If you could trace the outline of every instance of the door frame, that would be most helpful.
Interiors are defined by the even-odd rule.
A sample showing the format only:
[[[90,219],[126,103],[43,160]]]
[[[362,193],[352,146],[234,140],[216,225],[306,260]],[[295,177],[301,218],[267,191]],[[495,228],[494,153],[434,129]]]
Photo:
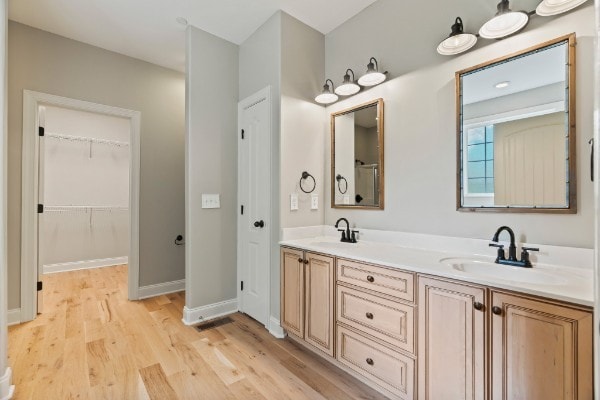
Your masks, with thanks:
[[[264,100],[268,103],[268,116],[267,120],[269,132],[268,133],[269,138],[268,143],[269,165],[272,165],[271,154],[273,129],[272,120],[271,86],[269,85],[238,102],[238,128],[236,133],[238,142],[241,140],[242,118],[242,114],[244,109]],[[243,228],[240,208],[242,204],[242,194],[240,188],[240,178],[242,175],[242,167],[239,161],[241,156],[241,146],[238,146],[237,156],[238,162],[238,169],[237,173],[238,179],[237,224],[237,281],[236,279],[237,290],[238,310],[243,311],[243,297],[240,282],[244,272],[242,256],[242,236]],[[265,225],[265,229],[269,244],[267,253],[269,258],[266,261],[268,267],[266,279],[268,283],[267,303],[267,323],[265,326],[268,328],[270,324],[271,314],[271,224],[273,219],[271,213],[272,196],[269,192],[267,207],[270,219]],[[271,168],[268,169],[267,178],[272,192],[272,177]]]
[[[140,169],[140,134],[141,112],[38,92],[27,90],[23,90],[23,132],[22,165],[21,238],[21,322],[33,320],[37,315],[38,247],[38,217],[37,219],[39,150],[38,132],[39,124],[39,105],[48,105],[126,118],[130,119],[130,157],[129,180],[130,244],[128,262],[128,298],[133,301],[139,298],[139,213]]]

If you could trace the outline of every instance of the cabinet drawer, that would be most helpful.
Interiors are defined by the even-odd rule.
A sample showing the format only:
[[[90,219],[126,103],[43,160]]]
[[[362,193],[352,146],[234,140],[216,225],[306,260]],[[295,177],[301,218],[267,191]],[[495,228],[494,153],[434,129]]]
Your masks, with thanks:
[[[361,335],[338,325],[337,330],[337,360],[362,375],[370,379],[385,389],[404,399],[413,399],[415,361],[409,357],[394,351]]]
[[[414,353],[414,310],[412,306],[396,302],[343,286],[337,285],[337,321],[358,329],[411,353]]]
[[[337,277],[338,281],[344,282],[379,292],[412,302],[414,301],[414,274],[402,271],[394,270],[342,259],[338,259]]]

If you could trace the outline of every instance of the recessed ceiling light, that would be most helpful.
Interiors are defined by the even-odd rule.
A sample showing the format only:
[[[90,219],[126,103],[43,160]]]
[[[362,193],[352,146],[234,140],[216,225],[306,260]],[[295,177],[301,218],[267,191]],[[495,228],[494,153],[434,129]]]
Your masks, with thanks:
[[[188,20],[186,18],[182,17],[177,17],[176,20],[177,23],[183,26],[187,26],[188,24]]]
[[[500,82],[495,85],[496,88],[499,89],[505,88],[509,86],[510,84],[510,82],[508,81],[502,81],[504,82]]]

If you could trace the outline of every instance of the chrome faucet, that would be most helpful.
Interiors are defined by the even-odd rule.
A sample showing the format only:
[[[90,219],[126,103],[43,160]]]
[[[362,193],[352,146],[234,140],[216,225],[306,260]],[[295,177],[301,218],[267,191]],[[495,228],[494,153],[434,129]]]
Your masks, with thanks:
[[[513,230],[507,226],[500,226],[495,233],[492,239],[494,243],[490,243],[489,246],[498,248],[497,256],[495,263],[506,265],[516,266],[528,268],[532,267],[529,257],[529,251],[539,251],[540,248],[522,247],[521,260],[517,260],[516,251],[515,236]],[[508,259],[505,256],[504,245],[498,244],[499,236],[503,231],[507,231],[510,237],[510,241]]]
[[[335,224],[335,228],[338,228],[339,225],[342,221],[346,223],[346,229],[338,229],[338,231],[342,232],[341,237],[341,242],[353,243],[357,243],[356,237],[356,233],[358,233],[358,231],[354,230],[350,231],[350,225],[347,219],[345,218],[341,218],[337,220]]]

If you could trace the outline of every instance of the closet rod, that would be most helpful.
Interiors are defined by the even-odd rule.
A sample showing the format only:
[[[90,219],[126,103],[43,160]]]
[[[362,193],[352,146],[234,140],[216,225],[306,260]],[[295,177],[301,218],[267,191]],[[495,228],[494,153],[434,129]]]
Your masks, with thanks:
[[[130,143],[120,141],[104,139],[87,137],[79,136],[68,135],[55,133],[46,133],[44,137],[55,139],[71,141],[77,141],[94,143],[101,144],[110,145],[120,147],[128,147]]]

